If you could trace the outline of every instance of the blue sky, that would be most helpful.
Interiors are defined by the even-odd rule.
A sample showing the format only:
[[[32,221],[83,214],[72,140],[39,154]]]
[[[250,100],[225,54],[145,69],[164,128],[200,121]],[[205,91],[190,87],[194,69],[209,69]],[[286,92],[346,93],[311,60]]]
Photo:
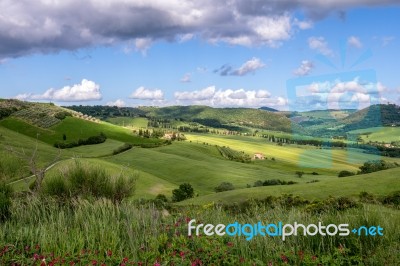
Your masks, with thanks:
[[[397,72],[400,55],[400,28],[400,6],[394,1],[363,0],[333,1],[290,1],[254,0],[216,1],[202,0],[195,3],[188,1],[91,0],[84,4],[74,0],[60,1],[43,0],[32,6],[29,1],[19,1],[16,5],[13,1],[0,0],[0,93],[0,97],[35,101],[54,102],[60,105],[80,104],[129,106],[148,105],[162,106],[199,104],[220,107],[254,107],[267,106],[282,110],[294,109],[299,110],[334,108],[362,108],[371,104],[382,102],[400,103],[400,83]]]

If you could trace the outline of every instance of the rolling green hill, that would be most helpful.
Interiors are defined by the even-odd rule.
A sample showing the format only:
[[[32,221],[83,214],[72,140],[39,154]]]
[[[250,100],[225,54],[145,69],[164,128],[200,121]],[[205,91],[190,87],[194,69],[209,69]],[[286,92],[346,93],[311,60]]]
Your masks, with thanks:
[[[214,202],[228,203],[241,202],[250,199],[262,199],[268,196],[280,196],[283,194],[292,194],[310,200],[316,200],[328,198],[330,196],[347,196],[354,197],[358,196],[360,192],[366,192],[377,195],[386,195],[391,192],[398,191],[400,184],[400,168],[396,168],[368,174],[353,176],[344,178],[328,179],[322,182],[310,183],[305,183],[287,186],[274,186],[247,188],[211,194],[191,199],[180,204],[200,204],[202,205]]]

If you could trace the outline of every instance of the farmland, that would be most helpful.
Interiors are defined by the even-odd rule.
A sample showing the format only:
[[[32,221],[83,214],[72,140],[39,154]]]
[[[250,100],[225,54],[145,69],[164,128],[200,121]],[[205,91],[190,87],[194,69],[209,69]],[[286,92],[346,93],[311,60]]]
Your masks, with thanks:
[[[0,120],[0,168],[2,180],[18,195],[12,198],[11,217],[0,225],[1,230],[0,239],[2,245],[14,243],[13,247],[8,247],[3,262],[20,252],[19,262],[25,264],[34,258],[35,253],[17,251],[22,247],[38,244],[41,248],[34,252],[43,254],[53,252],[55,257],[43,255],[48,263],[58,257],[64,257],[65,261],[74,260],[82,250],[98,250],[97,254],[84,253],[83,262],[96,261],[118,264],[126,257],[133,262],[152,264],[159,260],[166,264],[184,258],[169,256],[172,251],[162,244],[168,240],[176,245],[176,252],[183,252],[188,261],[201,260],[207,262],[207,257],[195,252],[190,245],[207,247],[201,238],[175,238],[163,225],[172,225],[181,235],[186,229],[185,220],[189,217],[201,218],[207,222],[217,223],[238,220],[245,222],[260,220],[260,213],[269,213],[267,219],[296,220],[312,222],[316,210],[321,220],[336,222],[349,222],[359,226],[365,223],[364,218],[385,227],[387,234],[380,240],[373,239],[366,241],[354,236],[343,238],[331,237],[328,243],[321,238],[298,238],[296,245],[304,251],[304,257],[293,256],[294,238],[285,243],[273,241],[274,251],[261,252],[261,247],[267,244],[263,238],[256,238],[251,243],[257,248],[249,250],[244,238],[212,238],[213,245],[223,250],[230,262],[238,264],[242,255],[246,258],[243,263],[261,265],[271,261],[278,265],[287,261],[296,264],[308,260],[312,265],[326,261],[337,263],[342,260],[367,263],[390,264],[398,259],[399,249],[395,227],[399,212],[395,201],[400,185],[400,168],[396,167],[381,171],[338,178],[338,173],[344,170],[355,174],[365,162],[383,160],[393,166],[400,164],[400,159],[371,154],[356,148],[337,148],[273,141],[266,135],[278,138],[313,140],[311,136],[293,136],[287,132],[242,126],[243,131],[234,133],[220,129],[210,133],[180,132],[184,137],[168,142],[159,138],[139,136],[138,129],[149,130],[148,121],[155,118],[135,117],[116,117],[101,122],[82,116],[67,116],[50,127],[38,124],[18,110],[18,115],[11,114]],[[94,175],[102,173],[112,181],[122,175],[135,180],[134,193],[118,204],[104,197],[82,195],[71,198],[62,198],[70,192],[60,182],[77,164],[93,170]],[[368,128],[348,133],[379,141],[396,141],[397,128]],[[71,141],[98,135],[101,131],[108,137],[104,143],[57,150],[53,144],[57,141]],[[48,167],[43,183],[43,190],[38,192],[32,190],[36,179],[30,163],[33,159],[39,167]],[[193,187],[193,197],[179,202],[171,202],[175,189],[186,183]],[[222,184],[231,184],[232,190],[216,193],[216,188]],[[26,212],[21,211],[21,204],[28,209],[41,209],[29,218]],[[158,228],[146,234],[146,239],[134,236],[153,226]],[[114,154],[124,143],[134,144],[133,148]],[[51,221],[56,221],[57,227],[68,228],[68,235],[56,231]],[[342,246],[350,249],[337,258],[329,255],[339,251]],[[199,123],[173,119],[173,123],[184,125]],[[77,186],[90,192],[96,185],[86,188],[78,182]],[[47,196],[48,191],[59,191],[59,196]],[[79,232],[85,219],[85,238]],[[375,259],[368,258],[370,251],[380,255]],[[46,114],[50,116],[65,110],[54,107],[55,112]],[[257,153],[265,157],[257,160],[250,159]],[[248,211],[241,213],[241,206],[247,206]],[[158,144],[146,149],[150,143]],[[108,224],[115,226],[106,230]],[[96,180],[88,177],[89,183]],[[65,258],[66,253],[74,255]]]

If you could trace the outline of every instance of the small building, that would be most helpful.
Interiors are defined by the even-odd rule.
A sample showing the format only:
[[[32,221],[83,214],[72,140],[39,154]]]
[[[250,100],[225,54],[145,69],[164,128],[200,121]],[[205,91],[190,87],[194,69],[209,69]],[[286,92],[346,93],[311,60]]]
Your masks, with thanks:
[[[253,160],[264,160],[265,158],[264,154],[260,153],[255,153],[253,157]]]

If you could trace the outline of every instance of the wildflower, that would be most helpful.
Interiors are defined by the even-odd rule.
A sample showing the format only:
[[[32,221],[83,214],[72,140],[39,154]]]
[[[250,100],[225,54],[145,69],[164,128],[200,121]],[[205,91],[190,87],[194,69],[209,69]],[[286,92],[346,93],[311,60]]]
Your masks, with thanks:
[[[226,244],[230,247],[233,247],[235,245],[231,242],[229,242]]]
[[[273,265],[272,261],[269,261],[268,266],[273,266]]]
[[[184,258],[185,254],[184,250],[183,252],[182,250],[179,254],[181,258]]]
[[[317,258],[314,254],[311,259],[312,259],[314,262]]]
[[[107,251],[107,256],[110,257],[112,256],[112,251],[110,250]]]
[[[152,265],[155,266],[160,266],[162,265],[158,262],[156,262]]]
[[[244,263],[245,260],[242,256],[239,260],[240,263]]]
[[[40,249],[40,245],[38,244],[36,244],[35,247],[36,250],[39,250]]]
[[[128,262],[128,258],[126,257],[124,257],[122,261],[123,263],[127,263]]]
[[[33,256],[33,257],[35,261],[38,260],[39,260],[40,256],[39,255],[35,253]]]
[[[92,260],[92,265],[94,265],[92,266],[97,265],[98,262],[96,260]]]
[[[288,259],[287,256],[286,256],[283,254],[282,253],[281,258],[284,263],[288,263]]]
[[[186,217],[186,223],[188,223],[192,220],[191,219],[190,217]]]

